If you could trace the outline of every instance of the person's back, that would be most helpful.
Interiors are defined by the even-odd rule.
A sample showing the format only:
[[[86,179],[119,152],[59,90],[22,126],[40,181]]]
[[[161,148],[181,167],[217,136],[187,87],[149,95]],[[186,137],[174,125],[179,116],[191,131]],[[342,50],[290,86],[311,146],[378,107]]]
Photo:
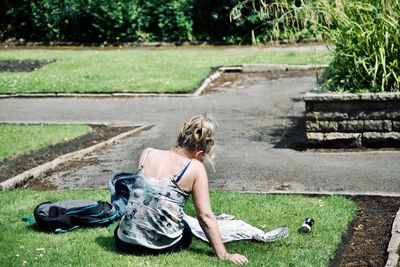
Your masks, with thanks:
[[[190,227],[183,219],[183,207],[191,193],[199,223],[219,258],[223,260],[229,260],[235,263],[244,264],[248,260],[240,254],[231,254],[226,251],[221,239],[217,223],[210,204],[207,173],[202,162],[208,157],[214,144],[214,136],[217,125],[215,121],[204,115],[192,117],[189,122],[185,123],[179,134],[176,146],[167,151],[149,148],[143,151],[139,160],[140,164],[127,206],[125,214],[115,232],[115,240],[118,249],[129,253],[156,253],[173,252],[188,248],[191,244],[192,238]]]
[[[143,166],[145,173],[157,179],[162,179],[169,178],[173,176],[178,174],[188,162],[188,158],[180,155],[170,150],[161,150],[150,148],[144,150],[145,158]]]
[[[142,169],[144,173],[156,179],[162,180],[168,178],[180,176],[178,183],[182,190],[188,193],[192,192],[192,186],[198,172],[205,166],[198,160],[190,155],[186,155],[183,149],[176,147],[171,150],[161,150],[150,148],[144,150],[139,160],[141,163],[138,169]]]
[[[190,195],[179,186],[179,182],[183,177],[191,162],[191,160],[186,159],[177,155],[173,155],[170,151],[166,151],[151,149],[144,150],[144,158],[136,176],[132,191],[126,209],[126,214],[121,221],[118,233],[118,237],[123,241],[132,244],[141,245],[153,249],[164,249],[176,243],[181,239],[184,226],[182,222],[183,216],[183,208],[189,196]],[[185,165],[181,164],[185,161]]]

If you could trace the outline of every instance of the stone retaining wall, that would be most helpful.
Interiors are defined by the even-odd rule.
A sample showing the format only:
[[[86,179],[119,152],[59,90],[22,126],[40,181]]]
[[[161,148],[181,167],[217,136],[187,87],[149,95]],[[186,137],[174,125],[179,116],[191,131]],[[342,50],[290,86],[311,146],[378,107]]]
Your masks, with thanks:
[[[400,92],[394,93],[366,93],[354,94],[346,93],[342,94],[338,93],[307,93],[304,97],[306,108],[306,133],[308,142],[310,145],[350,147],[368,147],[375,146],[380,147],[384,146],[389,147],[400,146]]]

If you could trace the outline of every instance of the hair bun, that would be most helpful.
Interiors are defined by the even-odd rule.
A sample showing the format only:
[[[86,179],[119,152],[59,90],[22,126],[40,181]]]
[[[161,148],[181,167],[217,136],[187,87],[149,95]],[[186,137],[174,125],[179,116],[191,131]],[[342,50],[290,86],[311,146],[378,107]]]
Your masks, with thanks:
[[[203,114],[198,116],[192,117],[189,122],[185,123],[182,129],[178,138],[178,146],[184,147],[190,149],[195,149],[202,150],[206,153],[209,153],[213,144],[213,140],[217,125],[216,121],[210,118],[205,114]]]
[[[198,128],[194,130],[194,136],[196,141],[202,141],[204,139],[203,136],[203,128]]]

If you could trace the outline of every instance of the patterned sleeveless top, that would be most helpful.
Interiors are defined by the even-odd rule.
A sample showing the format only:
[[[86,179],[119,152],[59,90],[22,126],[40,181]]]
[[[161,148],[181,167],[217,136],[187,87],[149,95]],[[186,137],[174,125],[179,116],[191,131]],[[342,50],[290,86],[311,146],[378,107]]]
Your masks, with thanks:
[[[138,245],[154,249],[162,249],[170,246],[176,243],[181,239],[184,227],[182,223],[183,215],[183,208],[190,194],[185,192],[179,187],[178,182],[182,177],[191,162],[190,160],[183,170],[178,173],[179,175],[169,178],[160,180],[146,174],[143,170],[143,165],[146,157],[136,175],[136,179],[133,185],[126,208],[126,212],[121,220],[117,234],[120,239],[126,243]]]

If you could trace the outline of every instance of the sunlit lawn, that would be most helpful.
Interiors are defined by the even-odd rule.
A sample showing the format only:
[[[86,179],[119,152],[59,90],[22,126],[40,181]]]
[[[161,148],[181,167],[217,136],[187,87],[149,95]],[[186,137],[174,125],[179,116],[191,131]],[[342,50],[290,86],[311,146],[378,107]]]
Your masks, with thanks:
[[[54,201],[70,199],[82,199],[109,200],[109,192],[105,190],[78,190],[44,191],[16,190],[14,191],[0,192],[0,200],[2,204],[0,212],[0,262],[2,266],[193,266],[231,266],[226,262],[219,261],[213,254],[213,250],[206,244],[195,239],[190,249],[183,252],[158,256],[135,256],[121,253],[116,250],[112,234],[117,223],[107,228],[80,229],[64,234],[51,234],[40,231],[35,225],[21,221],[21,216],[31,216],[35,206],[44,201]],[[261,243],[249,241],[241,241],[227,244],[228,250],[246,255],[250,261],[249,266],[327,266],[334,254],[356,210],[355,204],[350,200],[343,197],[331,196],[312,197],[296,195],[261,195],[225,192],[218,191],[211,194],[212,203],[214,212],[222,212],[230,214],[266,231],[276,226],[285,225],[289,227],[289,237],[270,243]],[[299,234],[297,230],[305,218],[311,216],[315,221],[313,232],[309,234]],[[193,204],[189,201],[185,210],[189,215],[194,215]]]
[[[0,124],[0,162],[5,159],[12,157],[18,154],[39,149],[51,145],[67,140],[71,139],[88,132],[92,129],[88,126],[84,125],[27,125],[5,124]]]
[[[311,49],[304,51],[268,51],[264,49],[216,48],[172,48],[168,49],[152,49],[90,50],[86,49],[78,50],[54,50],[32,49],[26,50],[0,49],[0,60],[9,59],[56,59],[56,62],[44,66],[34,72],[0,72],[0,93],[40,93],[63,92],[98,93],[123,92],[151,92],[160,93],[164,92],[175,93],[189,92],[198,87],[203,79],[205,79],[212,69],[219,66],[226,66],[253,63],[267,63],[310,64],[329,63],[331,58],[328,51],[316,51]]]

